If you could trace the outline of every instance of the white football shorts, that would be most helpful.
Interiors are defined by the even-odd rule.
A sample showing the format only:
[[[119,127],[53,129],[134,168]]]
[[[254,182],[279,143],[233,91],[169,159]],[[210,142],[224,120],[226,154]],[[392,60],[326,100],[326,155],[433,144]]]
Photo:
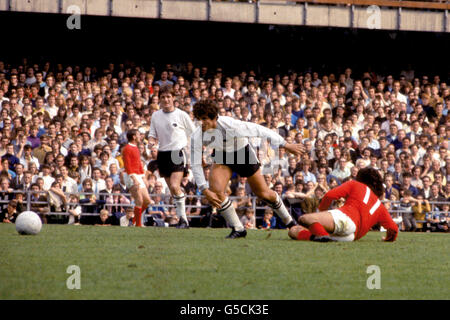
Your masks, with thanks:
[[[334,232],[330,235],[331,239],[338,241],[353,241],[355,238],[356,226],[352,219],[344,213],[337,209],[329,210],[333,218],[335,224],[335,228]]]
[[[130,189],[134,184],[133,179],[132,181],[131,176],[135,176],[138,182],[139,189],[140,188],[146,188],[146,185],[144,181],[144,174],[134,174],[129,175],[126,173],[124,173],[124,181],[128,189]]]

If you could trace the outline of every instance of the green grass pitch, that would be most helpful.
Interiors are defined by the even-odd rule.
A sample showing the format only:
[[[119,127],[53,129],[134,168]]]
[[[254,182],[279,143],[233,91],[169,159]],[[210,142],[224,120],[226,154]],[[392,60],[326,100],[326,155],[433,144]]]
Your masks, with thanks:
[[[359,241],[350,243],[319,243],[291,241],[284,230],[251,230],[245,239],[228,240],[223,238],[229,233],[229,229],[197,229],[181,230],[169,228],[132,228],[58,225],[44,225],[41,233],[36,236],[20,236],[15,230],[15,225],[0,224],[0,299],[150,299],[178,300],[182,299],[203,300],[217,299],[224,300],[254,299],[259,300],[348,299],[450,299],[450,261],[449,256],[450,234],[401,233],[396,243],[382,243],[381,238],[385,233],[371,232]],[[81,288],[70,290],[66,284],[68,278],[72,276],[66,269],[71,265],[79,266]],[[368,289],[367,282],[372,273],[368,273],[368,268],[371,264],[380,267],[380,289]]]

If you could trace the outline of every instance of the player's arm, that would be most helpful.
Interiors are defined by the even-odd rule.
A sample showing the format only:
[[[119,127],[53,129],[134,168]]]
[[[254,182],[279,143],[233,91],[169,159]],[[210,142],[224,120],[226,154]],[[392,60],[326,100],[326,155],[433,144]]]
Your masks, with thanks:
[[[221,203],[221,202],[217,195],[208,188],[209,186],[204,175],[203,169],[202,156],[203,145],[202,140],[202,134],[201,127],[198,127],[194,132],[191,137],[191,166],[195,182],[201,192],[214,207],[219,208]]]
[[[324,211],[328,209],[330,206],[333,200],[337,200],[341,198],[347,198],[352,188],[352,181],[349,181],[327,192],[322,199],[320,203],[318,208],[320,211]]]
[[[288,191],[285,193],[287,198],[296,198],[303,199],[307,198],[310,194],[303,193],[301,192],[296,192]]]
[[[199,188],[201,190],[208,187],[208,185],[204,175],[202,161],[202,145],[203,147],[202,138],[202,132],[200,127],[191,135],[191,165],[195,182]]]
[[[270,129],[255,123],[243,121],[227,117],[227,134],[238,137],[265,137],[270,138],[271,145],[281,146],[285,148],[289,152],[295,154],[299,154],[305,151],[303,144],[291,144],[286,142],[282,136]]]
[[[153,146],[158,144],[158,140],[155,138],[149,135],[148,140],[148,147],[150,150]]]
[[[125,171],[128,175],[131,180],[132,180],[133,184],[137,186],[138,184],[137,178],[134,175],[132,171],[132,165],[133,161],[136,161],[135,156],[134,154],[133,156],[133,151],[126,148],[125,147],[123,151],[123,158]],[[137,159],[140,159],[140,155],[138,151],[137,155]]]
[[[155,122],[154,117],[152,117],[148,136],[149,148],[157,144],[158,140],[158,137],[155,125]]]
[[[391,242],[395,241],[397,237],[399,230],[397,225],[393,220],[391,216],[387,210],[384,206],[385,205],[381,205],[381,212],[379,217],[379,221],[380,225],[384,227],[387,231],[386,232],[386,237],[381,238],[385,241],[390,242]]]
[[[132,150],[128,149],[128,146],[123,149],[123,159],[125,172],[129,175],[131,175],[133,170],[132,171],[133,165],[132,167],[133,161],[135,161]]]
[[[136,172],[136,174],[143,172],[145,176],[145,171],[141,160],[141,156],[140,152],[137,149],[133,152],[135,152],[135,156],[137,163],[138,161],[139,167],[138,172]],[[139,182],[135,174],[132,174],[131,177],[135,186],[139,186],[140,183]]]
[[[194,124],[189,115],[185,112],[183,112],[184,126],[186,135],[188,139],[189,139],[195,130],[196,128]]]

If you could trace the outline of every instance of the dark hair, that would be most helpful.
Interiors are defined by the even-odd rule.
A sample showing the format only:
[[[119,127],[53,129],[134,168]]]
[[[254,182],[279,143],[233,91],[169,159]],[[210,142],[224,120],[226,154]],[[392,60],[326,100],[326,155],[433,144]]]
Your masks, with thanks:
[[[412,195],[412,191],[408,189],[403,189],[405,190],[401,189],[403,190],[403,195],[406,196],[411,196]]]
[[[165,85],[167,86],[163,86],[160,90],[159,93],[159,97],[163,94],[167,94],[167,93],[173,96],[174,96],[174,91],[171,85]],[[156,82],[155,84],[157,84]]]
[[[363,168],[358,171],[357,175],[355,180],[362,183],[366,185],[374,192],[377,197],[381,197],[383,195],[384,191],[383,179],[377,170],[373,168],[369,167],[365,168]]]
[[[273,185],[273,190],[276,186],[280,185],[283,186],[283,184],[279,181],[278,181]]]
[[[205,116],[212,120],[218,117],[218,109],[216,104],[213,100],[207,99],[206,100],[202,100],[196,103],[193,108],[193,112],[195,119],[199,119]]]
[[[7,204],[10,206],[15,209],[17,208],[17,205],[18,201],[14,199],[13,199]]]
[[[127,140],[129,141],[133,140],[133,138],[137,133],[137,129],[132,129],[128,131],[126,137],[127,135]]]
[[[405,178],[411,178],[412,176],[413,175],[409,172],[406,172],[402,174],[402,177]]]
[[[102,151],[100,154],[100,158],[104,156],[105,154],[109,159],[109,153],[106,151]]]
[[[30,190],[31,189],[36,186],[39,188],[40,188],[38,184],[35,182],[36,183],[32,183],[30,186]]]

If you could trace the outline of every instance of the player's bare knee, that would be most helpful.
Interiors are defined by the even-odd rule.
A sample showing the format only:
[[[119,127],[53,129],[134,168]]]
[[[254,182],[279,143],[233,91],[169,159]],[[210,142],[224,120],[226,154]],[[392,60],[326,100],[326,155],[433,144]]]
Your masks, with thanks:
[[[264,190],[256,193],[256,196],[265,201],[270,203],[274,203],[276,201],[277,197],[276,198],[276,193],[269,189],[268,190]]]
[[[142,202],[142,206],[145,207],[147,207],[150,203],[150,199],[148,198],[144,198]]]
[[[300,230],[300,227],[299,226],[295,226],[291,228],[290,227],[288,234],[290,238],[296,240],[297,238],[297,236]]]
[[[137,188],[134,184],[133,187],[132,185],[129,189],[129,192],[133,195],[135,195],[138,189]]]
[[[311,225],[312,223],[317,222],[314,220],[316,220],[313,214],[305,214],[299,217],[298,222],[301,226],[307,227]]]
[[[171,184],[170,186],[169,184],[169,188],[173,196],[174,195],[180,195],[182,192],[180,186],[175,184]]]
[[[222,203],[227,197],[227,195],[223,192],[215,192],[217,196],[221,201]]]

